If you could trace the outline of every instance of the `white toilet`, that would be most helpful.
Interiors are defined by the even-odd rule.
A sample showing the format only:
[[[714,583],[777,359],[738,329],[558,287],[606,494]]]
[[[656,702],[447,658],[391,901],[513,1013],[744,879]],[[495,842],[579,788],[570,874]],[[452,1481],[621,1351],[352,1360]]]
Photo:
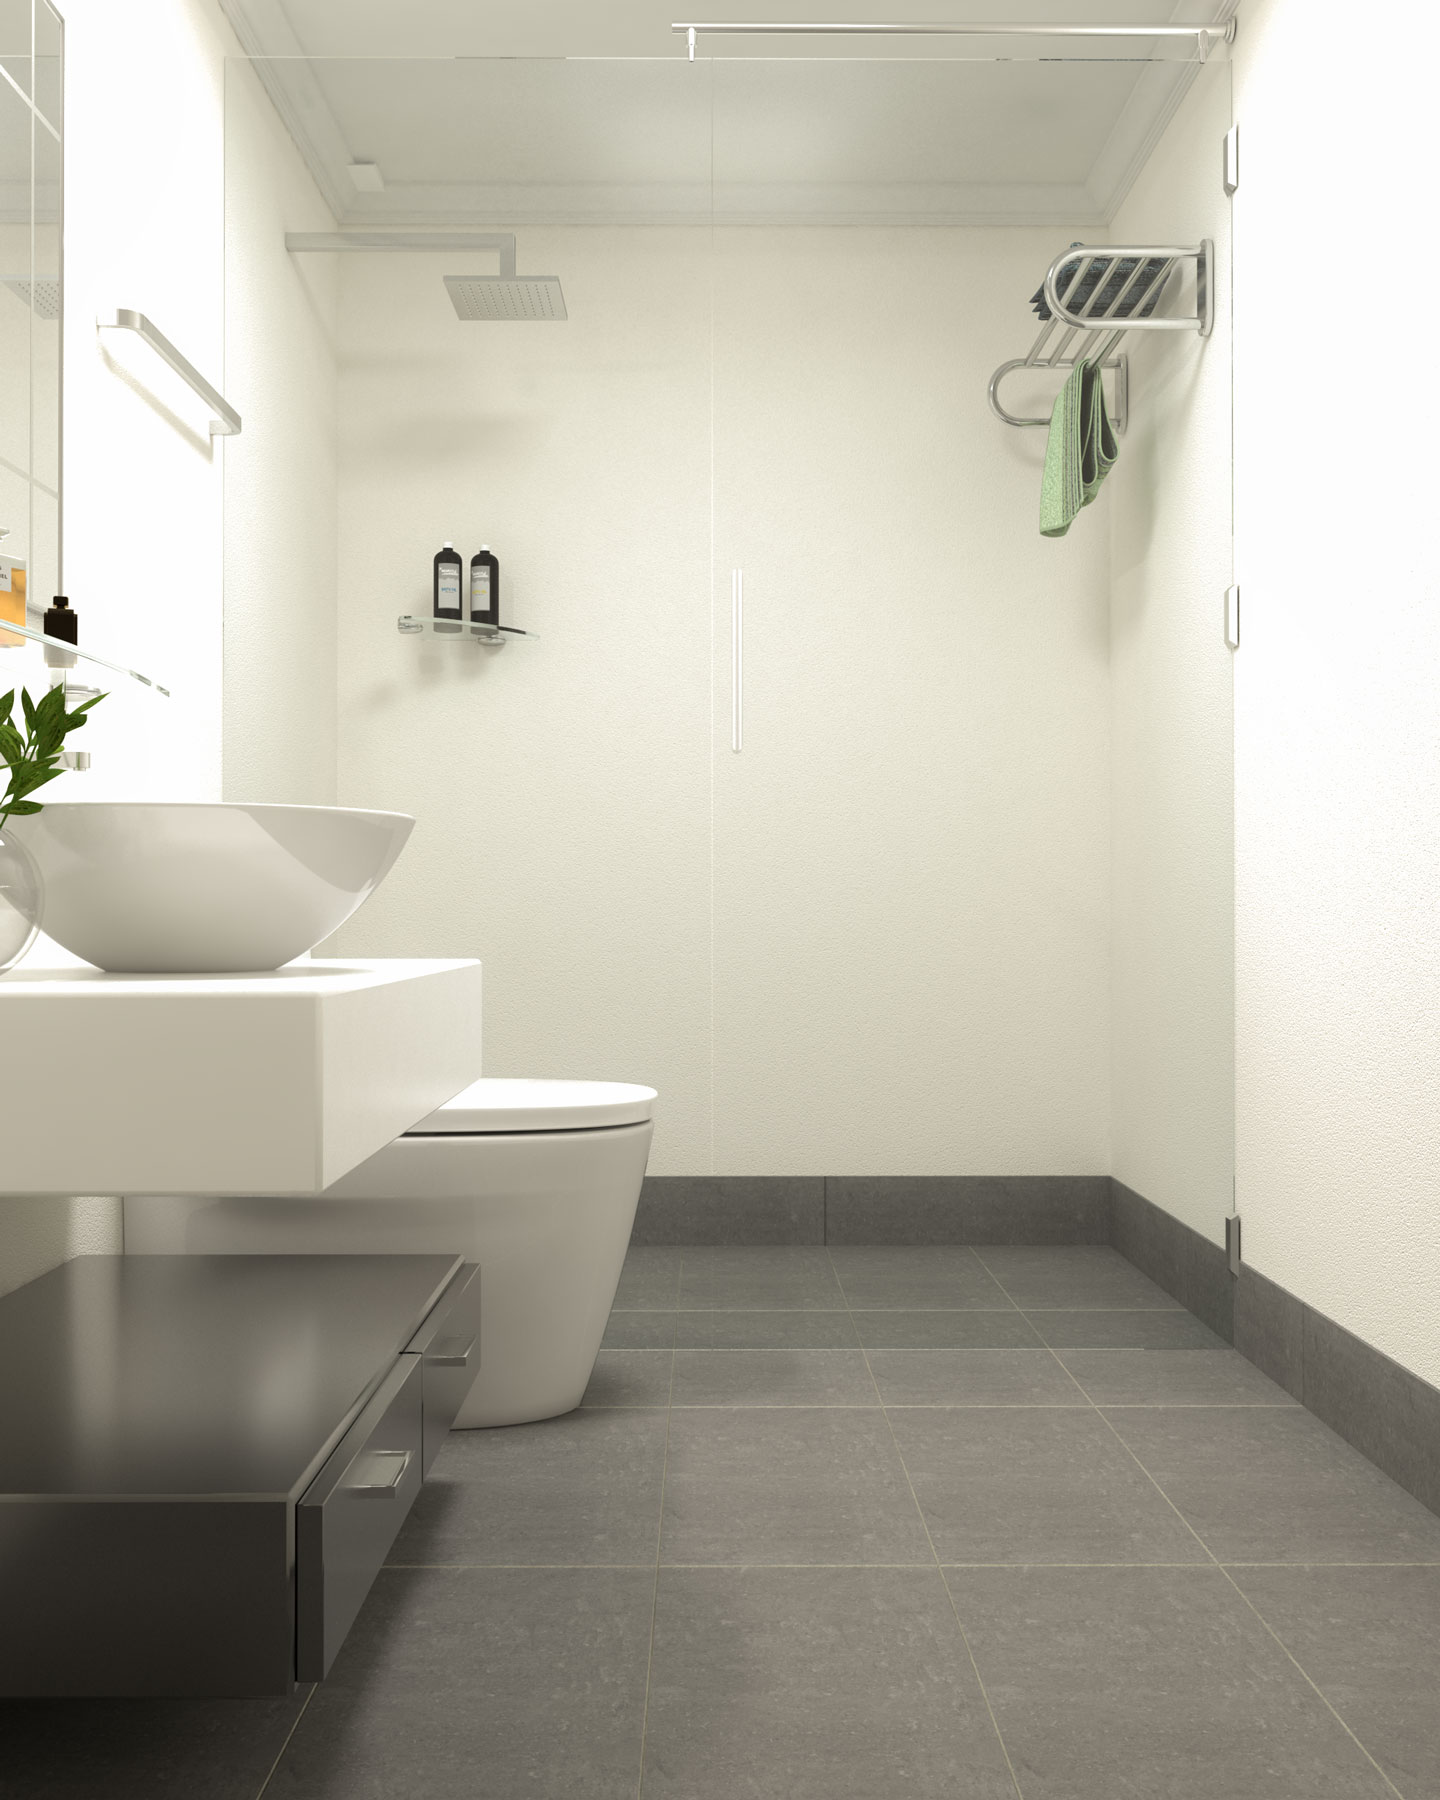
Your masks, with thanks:
[[[323,1193],[305,1198],[132,1197],[125,1202],[125,1246],[128,1253],[454,1253],[481,1264],[481,1338],[478,1376],[455,1422],[458,1428],[505,1425],[547,1418],[576,1408],[586,1388],[608,1318],[629,1240],[653,1131],[654,1089],[627,1084],[481,1079]]]

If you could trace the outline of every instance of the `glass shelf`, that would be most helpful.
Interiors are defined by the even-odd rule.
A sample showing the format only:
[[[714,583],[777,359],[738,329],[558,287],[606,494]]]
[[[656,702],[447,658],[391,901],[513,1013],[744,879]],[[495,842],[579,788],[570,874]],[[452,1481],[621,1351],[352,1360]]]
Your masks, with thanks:
[[[167,698],[171,697],[170,690],[144,674],[97,655],[86,649],[4,618],[0,623],[0,640],[4,633],[13,633],[33,643],[64,653],[67,657],[110,670],[138,683]],[[61,670],[73,664],[47,664],[48,668]],[[4,646],[1,640],[0,647],[17,650],[23,647],[15,645]],[[0,663],[0,684],[3,684],[4,663]]]
[[[423,636],[452,641],[470,641],[497,648],[511,641],[537,641],[537,634],[509,626],[491,626],[419,615],[399,615],[397,629],[401,635]]]

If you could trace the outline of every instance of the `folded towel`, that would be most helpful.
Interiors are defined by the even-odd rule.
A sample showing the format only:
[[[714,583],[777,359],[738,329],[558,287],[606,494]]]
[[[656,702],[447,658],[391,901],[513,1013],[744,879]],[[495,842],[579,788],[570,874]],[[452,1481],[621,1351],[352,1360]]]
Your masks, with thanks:
[[[1100,258],[1092,261],[1072,294],[1070,290],[1081,268],[1081,258],[1062,267],[1057,278],[1057,293],[1070,311],[1101,318],[1112,311],[1114,320],[1150,316],[1155,310],[1174,267],[1173,259],[1158,257],[1145,259],[1139,274],[1131,281],[1140,259],[1129,257],[1116,259]],[[1043,284],[1031,298],[1032,308],[1043,322],[1054,317]]]
[[[1091,503],[1117,457],[1117,443],[1109,420],[1100,369],[1084,359],[1075,364],[1053,407],[1041,491],[1040,530],[1047,537],[1063,537],[1082,507]]]

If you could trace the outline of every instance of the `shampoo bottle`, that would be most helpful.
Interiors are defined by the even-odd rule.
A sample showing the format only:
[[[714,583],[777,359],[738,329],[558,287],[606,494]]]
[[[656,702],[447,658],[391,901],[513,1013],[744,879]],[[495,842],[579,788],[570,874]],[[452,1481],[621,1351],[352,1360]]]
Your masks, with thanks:
[[[434,616],[435,620],[459,622],[463,619],[462,601],[463,559],[447,540],[434,559]]]
[[[500,620],[499,597],[499,562],[486,545],[482,545],[480,550],[472,559],[470,567],[470,591],[469,618],[471,624],[498,628]]]

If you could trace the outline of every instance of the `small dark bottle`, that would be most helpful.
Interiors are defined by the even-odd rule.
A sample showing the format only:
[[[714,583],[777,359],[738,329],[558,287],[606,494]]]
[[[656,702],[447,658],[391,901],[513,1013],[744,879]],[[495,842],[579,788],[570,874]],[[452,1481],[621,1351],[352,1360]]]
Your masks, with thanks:
[[[498,628],[500,622],[498,561],[487,545],[482,545],[480,550],[472,559],[470,567],[470,585],[469,618],[471,624]]]
[[[57,595],[44,615],[43,628],[45,635],[78,646],[78,615],[71,609],[67,596]],[[76,660],[74,656],[47,644],[44,648],[45,663],[50,667],[66,668],[75,666]]]
[[[462,590],[464,567],[463,560],[450,542],[446,541],[442,549],[434,558],[434,593],[433,610],[435,619],[459,623],[463,619]]]

